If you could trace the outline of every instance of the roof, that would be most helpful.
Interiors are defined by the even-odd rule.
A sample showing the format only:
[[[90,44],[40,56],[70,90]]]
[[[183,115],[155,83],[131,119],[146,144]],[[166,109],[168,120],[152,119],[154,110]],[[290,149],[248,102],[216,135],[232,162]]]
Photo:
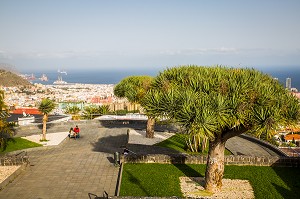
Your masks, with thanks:
[[[10,117],[7,118],[7,122],[17,122],[18,120],[18,118],[22,118],[23,116],[23,114],[11,114]],[[48,118],[48,122],[50,122],[61,119],[66,117],[68,116],[62,115],[49,115]],[[43,115],[37,114],[32,114],[30,115],[35,117],[35,122],[33,123],[42,123],[42,121]]]
[[[294,140],[300,140],[300,135],[298,134],[289,134],[285,136],[285,140],[293,140],[294,137]]]
[[[27,108],[18,108],[10,112],[10,113],[17,114],[23,114],[23,112],[27,114],[28,116],[28,114],[33,115],[42,115],[42,113],[36,108],[29,108],[25,107]]]

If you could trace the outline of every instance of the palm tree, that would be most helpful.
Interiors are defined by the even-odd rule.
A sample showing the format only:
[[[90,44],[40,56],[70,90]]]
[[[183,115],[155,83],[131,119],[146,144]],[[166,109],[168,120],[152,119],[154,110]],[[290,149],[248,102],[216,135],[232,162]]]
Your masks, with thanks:
[[[87,106],[84,108],[84,112],[83,113],[85,118],[90,119],[94,119],[96,117],[106,114],[110,111],[109,105],[95,106],[91,105],[93,106]]]
[[[98,109],[99,113],[102,115],[104,115],[110,112],[110,108],[109,105],[101,105],[103,106],[99,106]]]
[[[127,98],[128,101],[132,103],[141,103],[144,97],[148,91],[153,80],[153,77],[147,76],[130,76],[125,78],[115,86],[114,90],[114,94],[118,97]],[[146,137],[148,138],[152,138],[154,137],[154,133],[155,117],[148,113],[146,109],[145,110],[147,116],[148,116],[146,132]]]
[[[43,98],[38,108],[38,109],[42,114],[43,112],[43,126],[42,135],[43,133],[42,140],[44,140],[45,142],[46,138],[46,124],[48,120],[48,116],[51,111],[55,108],[56,104],[55,105],[54,101],[50,100],[49,98],[45,98],[44,100]]]
[[[181,125],[191,134],[195,134],[208,137],[209,141],[209,149],[205,177],[205,187],[207,191],[213,192],[221,188],[224,171],[224,156],[225,144],[228,139],[246,132],[251,133],[259,137],[264,134],[271,138],[275,130],[281,126],[294,125],[298,122],[300,111],[299,101],[287,91],[276,81],[271,77],[253,69],[245,69],[218,67],[182,66],[168,69],[158,75],[155,79],[151,89],[143,99],[143,106],[153,115],[169,118],[175,121]]]
[[[79,116],[78,113],[79,113],[81,109],[77,106],[67,106],[65,112],[67,114],[71,114],[72,115],[72,119],[77,118],[77,120]]]

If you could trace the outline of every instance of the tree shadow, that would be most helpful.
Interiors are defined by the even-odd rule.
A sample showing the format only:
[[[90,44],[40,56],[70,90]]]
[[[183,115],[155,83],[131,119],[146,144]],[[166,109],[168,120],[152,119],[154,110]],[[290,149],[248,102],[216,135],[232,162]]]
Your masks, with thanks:
[[[272,183],[273,187],[274,186],[278,193],[280,193],[283,198],[291,198],[289,199],[299,198],[300,183],[299,178],[300,180],[300,171],[298,167],[282,167],[272,166],[272,168],[285,184],[287,187],[288,188],[279,185],[273,182]]]
[[[137,130],[146,130],[147,122],[148,121],[142,120],[97,120],[99,121],[99,125],[106,128],[131,128]],[[174,125],[172,124],[162,124],[156,123],[154,127],[154,131],[161,132],[167,131],[170,132],[178,132],[179,129]]]
[[[186,164],[173,164],[176,168],[182,172],[185,176],[190,177],[205,177],[202,175],[197,171],[193,169],[193,168]]]
[[[99,138],[96,142],[90,143],[93,147],[93,151],[99,152],[110,153],[114,153],[116,152],[123,153],[125,147],[131,151],[131,153],[138,155],[160,154],[168,155],[173,154],[180,154],[180,152],[176,151],[177,150],[156,146],[151,145],[133,144],[128,144],[128,134],[127,136],[126,131],[124,128],[124,134],[116,135],[111,135],[104,137]],[[148,138],[143,138],[146,139]]]
[[[127,135],[125,130],[124,129],[124,134],[118,135],[114,135],[116,136],[111,135],[104,137],[99,138],[96,142],[91,143],[91,144],[93,147],[93,151],[99,152],[110,153],[118,152],[122,153],[123,151],[123,145],[124,147],[127,143]]]
[[[126,172],[125,170],[126,174],[130,177],[128,178],[131,183],[136,185],[146,194],[144,195],[149,195],[147,196],[151,195],[142,185],[141,181],[136,177],[135,177],[133,173],[127,170]]]
[[[107,160],[111,163],[115,163],[114,158],[112,157],[107,157]]]

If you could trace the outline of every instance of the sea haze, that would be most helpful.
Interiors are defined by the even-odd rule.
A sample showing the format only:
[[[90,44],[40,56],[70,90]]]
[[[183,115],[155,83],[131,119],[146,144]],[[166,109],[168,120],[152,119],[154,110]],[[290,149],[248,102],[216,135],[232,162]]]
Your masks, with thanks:
[[[66,71],[67,75],[63,73],[58,73],[57,70],[49,71],[43,71],[39,69],[35,71],[23,71],[22,74],[35,74],[36,80],[31,82],[36,83],[51,84],[58,79],[58,75],[62,75],[61,76],[63,80],[69,83],[74,83],[97,84],[116,84],[124,78],[128,76],[137,75],[147,75],[155,77],[161,70],[150,69],[144,70],[104,70],[80,70]],[[256,67],[256,69],[262,71],[262,72],[270,75],[275,78],[278,78],[279,82],[285,85],[286,78],[290,77],[292,80],[292,87],[296,88],[300,91],[300,67],[294,67],[296,66],[292,67]],[[37,79],[44,73],[48,78],[47,82]]]

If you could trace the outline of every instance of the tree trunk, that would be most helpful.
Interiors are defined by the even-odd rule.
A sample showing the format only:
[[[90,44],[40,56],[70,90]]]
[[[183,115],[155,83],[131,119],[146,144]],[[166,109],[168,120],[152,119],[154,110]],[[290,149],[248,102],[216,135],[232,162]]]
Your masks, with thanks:
[[[42,132],[43,136],[42,134],[42,140],[44,140],[45,142],[46,138],[46,124],[48,119],[47,114],[44,114],[43,119],[43,128]]]
[[[146,134],[146,138],[154,138],[154,132],[155,118],[151,117],[148,117],[147,124]]]
[[[206,167],[205,180],[205,189],[208,191],[213,193],[221,189],[222,185],[222,180],[224,173],[224,158],[225,142],[227,141],[223,141],[219,138],[215,138],[217,139],[213,141],[209,141],[209,147],[208,158]]]

